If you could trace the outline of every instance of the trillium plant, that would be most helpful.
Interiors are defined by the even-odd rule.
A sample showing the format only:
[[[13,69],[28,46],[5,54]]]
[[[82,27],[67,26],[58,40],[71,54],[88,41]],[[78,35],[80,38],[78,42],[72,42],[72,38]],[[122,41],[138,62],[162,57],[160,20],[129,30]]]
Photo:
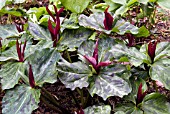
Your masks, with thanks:
[[[50,113],[65,114],[170,114],[170,100],[169,96],[170,90],[170,59],[170,43],[164,41],[159,37],[158,32],[154,33],[156,25],[155,18],[160,16],[158,12],[164,10],[156,8],[163,8],[170,9],[166,2],[162,0],[153,1],[129,0],[106,0],[102,1],[98,0],[52,0],[40,2],[32,2],[25,0],[15,0],[13,1],[5,1],[0,4],[0,14],[3,21],[0,27],[0,81],[3,94],[1,110],[3,114],[21,114],[46,113],[46,109],[38,110],[47,107],[51,110]],[[158,18],[156,22],[164,22]],[[7,17],[7,21],[3,19]]]

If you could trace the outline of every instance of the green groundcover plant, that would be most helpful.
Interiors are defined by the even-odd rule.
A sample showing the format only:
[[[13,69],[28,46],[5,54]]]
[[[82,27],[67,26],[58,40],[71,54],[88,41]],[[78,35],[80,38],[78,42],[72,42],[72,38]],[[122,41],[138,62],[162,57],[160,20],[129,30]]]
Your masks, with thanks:
[[[80,95],[81,105],[77,105],[77,114],[108,114],[112,113],[119,114],[170,114],[169,103],[166,96],[158,92],[156,82],[160,82],[169,92],[170,88],[170,43],[159,41],[155,38],[146,43],[138,45],[139,39],[148,38],[155,33],[152,32],[155,17],[158,6],[169,10],[168,0],[106,0],[102,1],[98,0],[49,0],[50,4],[47,6],[29,8],[28,10],[24,9],[21,5],[29,2],[26,0],[3,0],[0,3],[0,16],[7,14],[10,18],[7,20],[8,24],[0,25],[0,74],[2,90],[5,94],[2,100],[2,114],[31,114],[34,110],[38,108],[38,104],[42,101],[54,110],[57,107],[60,113],[67,114],[72,113],[60,105],[55,96],[45,89],[43,85],[47,83],[53,84],[58,81],[62,82],[66,88],[69,88],[71,92],[77,90]],[[83,96],[83,90],[87,91],[87,96],[93,97],[96,95],[101,98],[103,102],[90,106],[86,106],[88,98]],[[121,98],[121,101],[113,107],[105,102],[113,96]],[[25,19],[25,23],[15,23],[9,24],[12,17],[21,17]],[[156,92],[148,92],[148,88],[152,83]],[[132,17],[129,13],[132,9],[136,9],[136,16]],[[141,24],[139,21],[147,18],[147,21]],[[76,103],[78,102],[73,94],[72,96]],[[52,103],[54,108],[51,105]]]

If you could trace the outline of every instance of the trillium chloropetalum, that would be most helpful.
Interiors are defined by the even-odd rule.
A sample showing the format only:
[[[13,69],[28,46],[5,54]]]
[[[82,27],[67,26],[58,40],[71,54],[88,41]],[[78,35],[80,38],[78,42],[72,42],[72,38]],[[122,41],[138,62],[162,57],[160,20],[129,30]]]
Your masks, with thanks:
[[[156,47],[157,43],[157,41],[153,40],[149,42],[148,47],[148,55],[150,56],[152,63],[154,62],[155,54]]]
[[[131,47],[135,45],[135,38],[131,33],[127,33],[126,36],[128,40],[128,46]]]
[[[142,92],[142,83],[141,83],[138,88],[138,91],[136,101],[136,106],[141,103],[146,95],[146,91],[144,92]]]
[[[104,24],[105,29],[107,30],[111,30],[112,29],[113,19],[112,15],[109,13],[108,12],[109,5],[104,12],[105,16],[105,18],[103,22]]]
[[[36,85],[35,84],[34,77],[31,64],[29,62],[29,75],[28,73],[29,77],[29,83],[32,88],[35,88]]]
[[[23,32],[24,30],[24,26],[21,24],[15,23],[16,29],[17,27],[18,32]]]
[[[24,53],[26,46],[26,39],[22,48],[22,42],[20,43],[18,42],[18,38],[16,42],[16,47],[19,60],[17,61],[22,62],[24,62]]]
[[[55,11],[56,17],[56,19],[50,10],[49,10],[47,5],[46,9],[47,11],[52,18],[54,23],[56,24],[54,28],[53,27],[52,23],[50,19],[48,21],[48,28],[50,32],[52,39],[53,43],[53,47],[56,47],[58,41],[60,36],[59,37],[60,27],[60,20],[59,16],[62,11],[63,13],[64,8],[63,7],[58,11],[55,5],[53,5]]]
[[[95,48],[93,54],[93,56],[91,57],[84,55],[85,59],[92,65],[98,75],[99,72],[101,67],[110,65],[112,62],[111,61],[99,62],[98,61],[98,41],[99,39],[96,40]]]

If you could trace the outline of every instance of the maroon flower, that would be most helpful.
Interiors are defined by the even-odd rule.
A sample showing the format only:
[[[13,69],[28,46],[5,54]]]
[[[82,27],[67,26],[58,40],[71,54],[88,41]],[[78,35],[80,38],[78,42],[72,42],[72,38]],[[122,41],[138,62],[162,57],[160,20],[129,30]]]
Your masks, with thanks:
[[[15,23],[16,29],[17,27],[18,32],[23,32],[24,30],[24,26],[21,24]]]
[[[107,66],[111,64],[112,62],[111,61],[107,61],[98,63],[98,38],[96,41],[95,48],[93,54],[93,56],[91,57],[84,55],[85,59],[90,63],[91,63],[91,64],[98,74],[99,72],[101,67],[103,66]]]
[[[109,12],[108,14],[108,11],[109,5],[104,12],[105,14],[105,18],[103,22],[104,24],[105,29],[107,30],[111,30],[112,29],[113,19],[113,18]]]
[[[135,38],[132,34],[128,33],[127,32],[126,36],[128,40],[129,43],[128,44],[129,47],[131,47],[135,45]]]
[[[29,63],[28,62],[29,66],[29,83],[32,88],[35,88],[36,85],[35,84],[33,73],[31,64]]]
[[[148,55],[150,56],[152,63],[153,63],[155,55],[156,45],[157,45],[157,41],[153,40],[149,42],[148,47]]]
[[[16,47],[19,60],[19,62],[24,62],[24,53],[26,46],[26,41],[25,39],[24,45],[25,46],[21,47],[22,46],[22,42],[20,43],[18,42],[18,38],[16,42]]]
[[[76,114],[84,114],[84,112],[82,108],[76,112],[78,113]]]
[[[146,91],[144,92],[142,92],[142,83],[141,83],[138,88],[138,90],[136,102],[136,106],[143,101],[143,100],[146,95]]]
[[[56,24],[54,28],[53,29],[52,23],[50,19],[48,21],[48,28],[50,32],[52,39],[53,43],[53,47],[56,47],[58,41],[60,36],[59,37],[60,27],[60,21],[59,16],[62,11],[63,13],[64,8],[63,7],[58,11],[55,5],[53,5],[55,11],[56,19],[55,17],[52,13],[48,8],[48,6],[46,6],[46,9],[49,14],[52,18],[55,23]]]

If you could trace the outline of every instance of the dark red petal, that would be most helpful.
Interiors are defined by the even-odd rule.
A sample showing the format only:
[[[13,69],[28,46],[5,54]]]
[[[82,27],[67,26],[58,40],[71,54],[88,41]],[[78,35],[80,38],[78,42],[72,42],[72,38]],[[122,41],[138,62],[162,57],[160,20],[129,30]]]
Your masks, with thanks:
[[[98,65],[98,43],[99,39],[96,40],[95,48],[93,54],[93,58],[95,58]]]
[[[55,12],[55,14],[58,14],[58,11],[56,6],[54,5],[53,5]]]
[[[155,54],[156,49],[157,41],[153,40],[149,42],[148,47],[148,54],[150,57],[153,63],[154,60]]]
[[[24,60],[24,54],[26,46],[26,42],[28,41],[25,40],[22,52],[21,51],[22,57],[23,62]]]
[[[18,41],[18,38],[16,41],[16,47],[19,60],[21,63],[21,47]]]
[[[99,67],[104,66],[102,67],[110,65],[112,62],[110,61],[106,61],[104,62],[100,62],[97,66]]]
[[[136,101],[136,105],[137,105],[142,102],[144,98],[146,95],[146,90],[143,94],[142,89],[142,83],[141,83],[138,88],[137,98]]]
[[[54,22],[56,22],[56,20],[54,16],[50,10],[49,10],[48,6],[46,6],[46,10],[51,17],[52,17]]]
[[[60,15],[60,13],[64,11],[64,7],[60,8],[60,10],[58,11],[58,15]]]
[[[35,86],[35,83],[32,69],[32,67],[29,63],[29,83],[32,88],[36,87]]]
[[[132,34],[128,33],[126,35],[127,39],[128,37],[128,42],[129,42],[128,46],[131,47],[135,45],[135,38]]]
[[[84,112],[82,108],[76,112],[78,113],[76,114],[84,114]]]
[[[94,67],[96,67],[97,63],[96,59],[93,57],[89,57],[85,55],[86,56],[84,56],[86,60],[90,63],[92,63],[90,64]]]
[[[113,19],[113,18],[110,14],[109,12],[108,14],[108,8],[110,7],[107,7],[104,13],[105,13],[105,18],[103,22],[104,24],[105,29],[107,30],[111,30],[112,29]]]
[[[48,28],[50,32],[52,39],[53,42],[55,39],[55,35],[54,30],[52,26],[52,24],[49,18],[48,23]]]

